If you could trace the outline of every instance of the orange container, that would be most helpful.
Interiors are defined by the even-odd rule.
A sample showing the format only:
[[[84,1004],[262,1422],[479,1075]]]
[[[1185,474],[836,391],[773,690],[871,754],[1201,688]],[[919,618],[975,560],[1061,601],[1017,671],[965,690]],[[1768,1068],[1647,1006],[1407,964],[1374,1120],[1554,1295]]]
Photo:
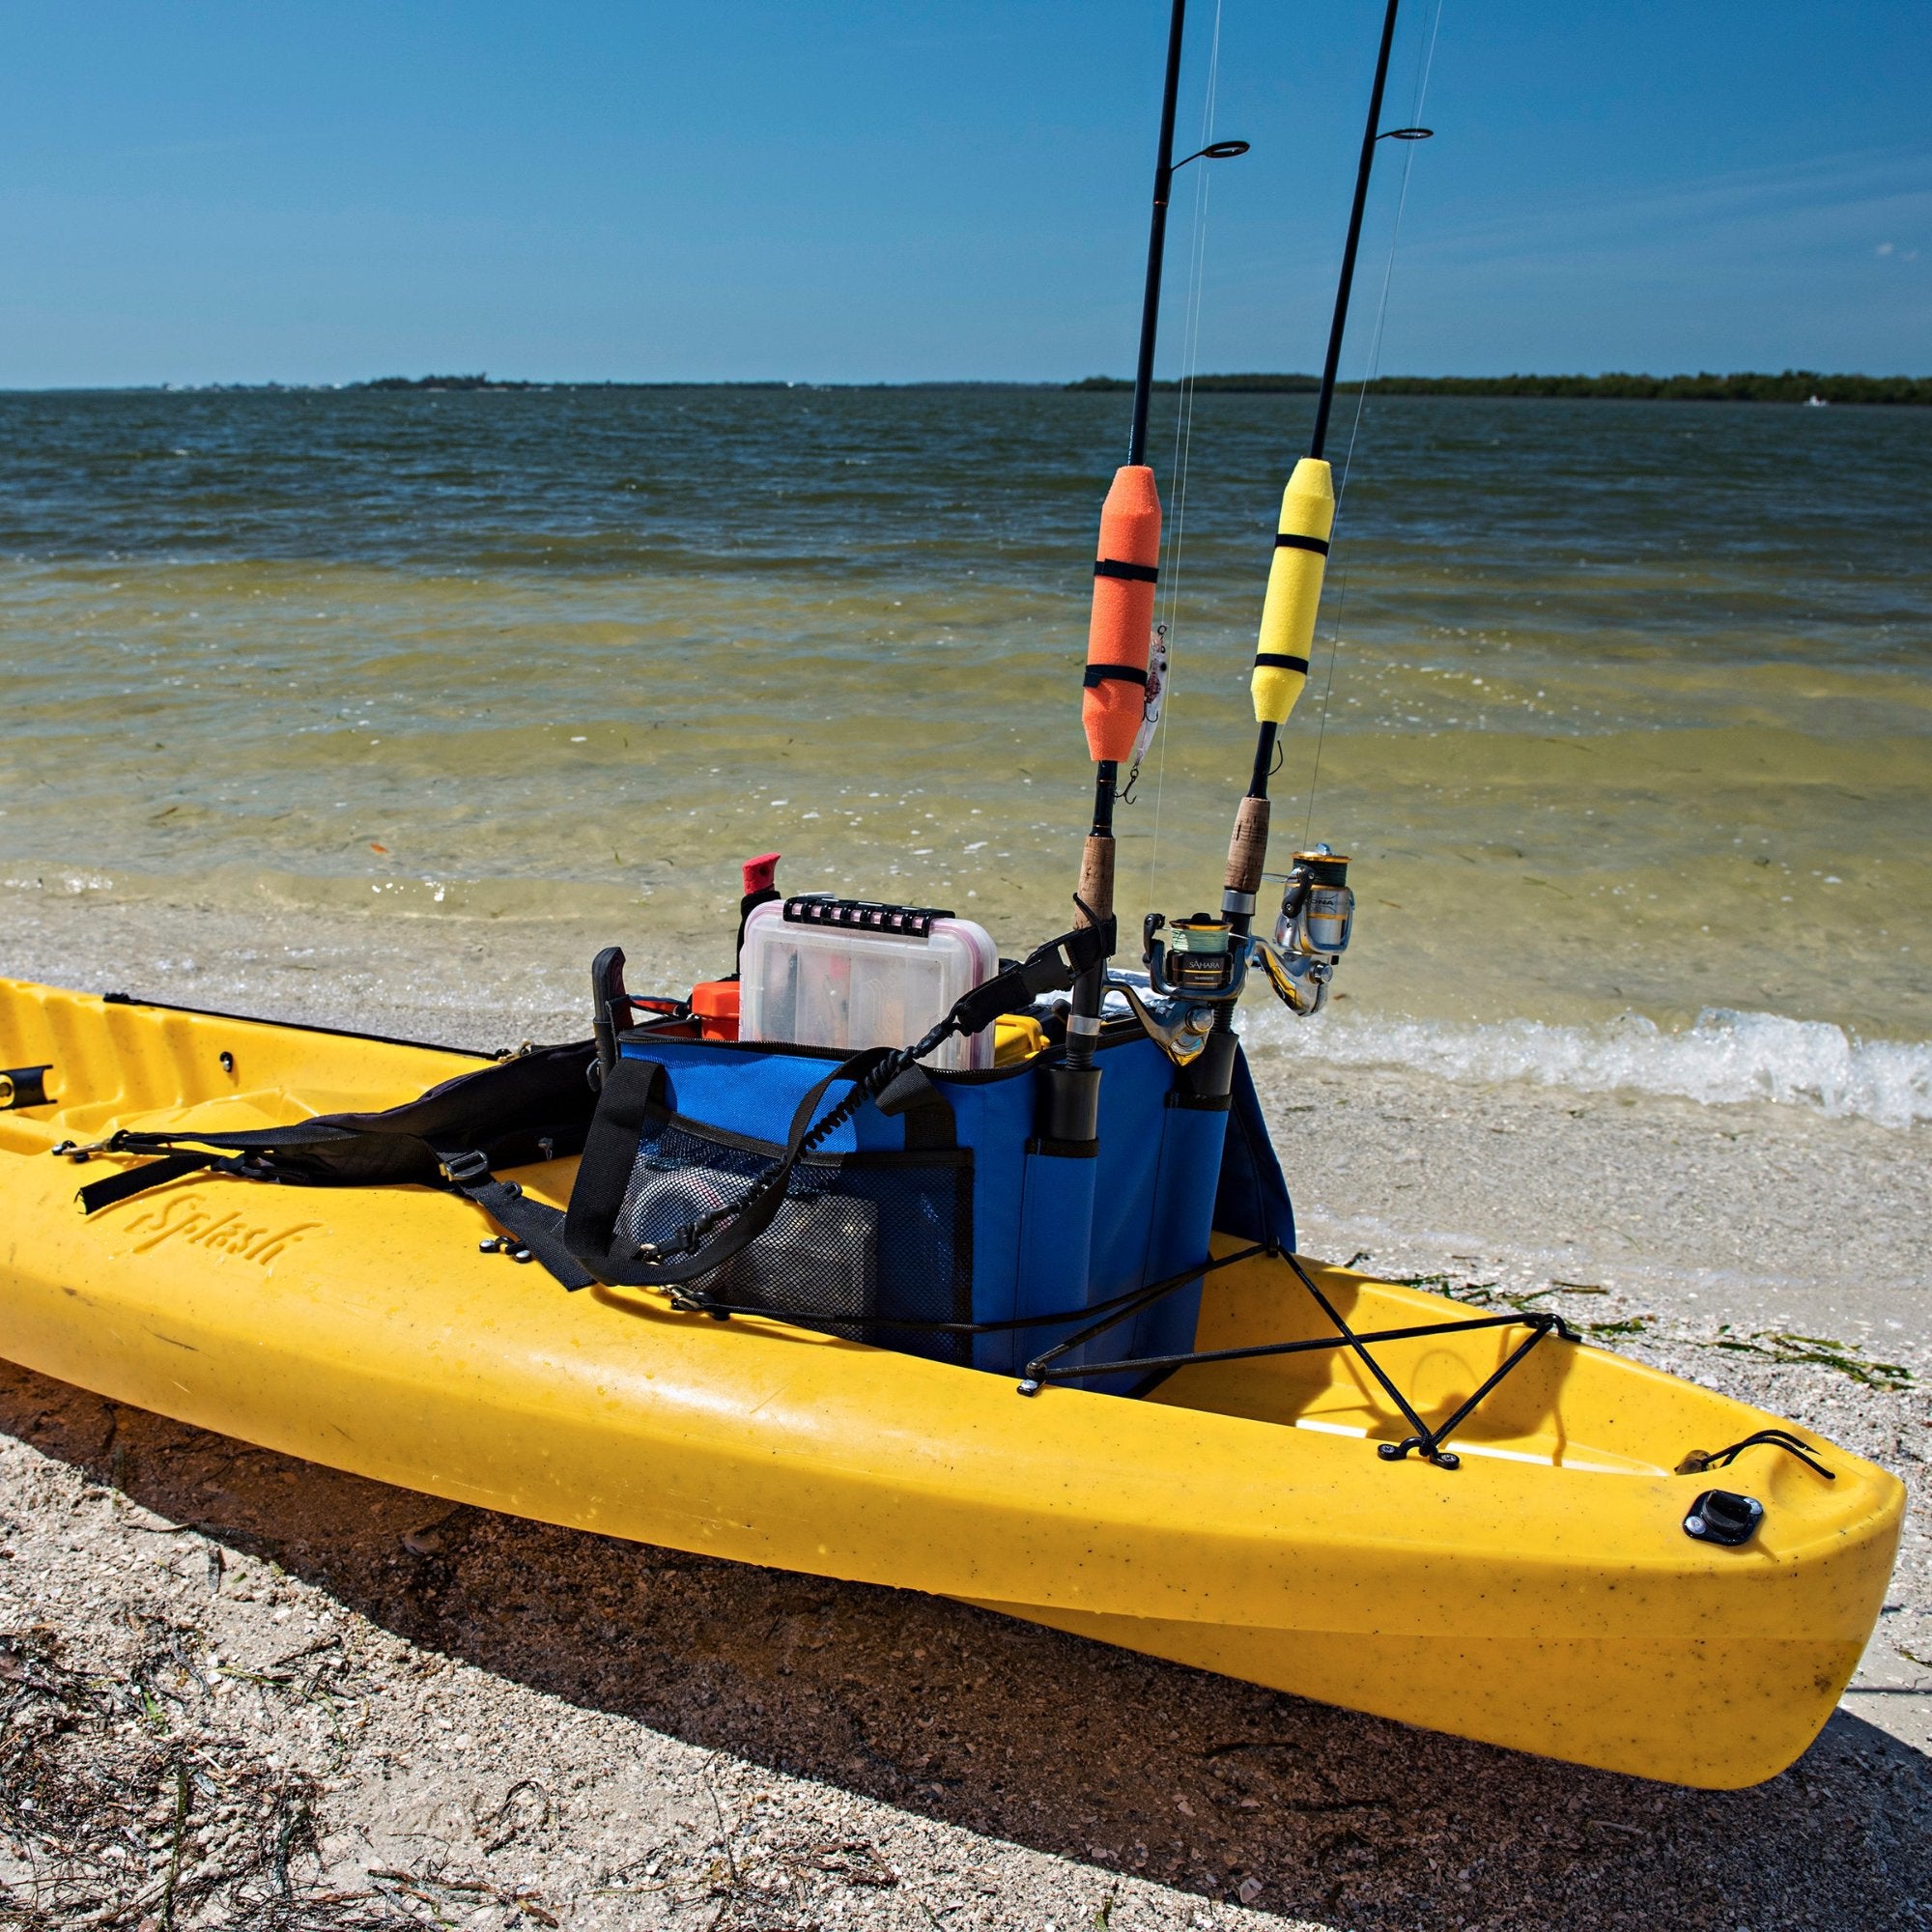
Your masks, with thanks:
[[[694,1015],[699,1020],[699,1037],[703,1038],[735,1041],[738,1037],[740,1006],[740,984],[736,979],[697,983],[692,990],[690,1003]]]

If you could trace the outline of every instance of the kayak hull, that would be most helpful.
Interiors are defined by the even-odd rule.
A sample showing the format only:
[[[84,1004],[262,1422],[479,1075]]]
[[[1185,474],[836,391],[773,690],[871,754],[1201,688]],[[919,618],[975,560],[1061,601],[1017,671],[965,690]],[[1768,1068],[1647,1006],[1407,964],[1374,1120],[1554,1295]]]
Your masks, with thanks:
[[[1729,1789],[1756,1784],[1790,1765],[1810,1745],[1849,1682],[1863,1650],[1861,1640],[1601,1637],[1516,1640],[1507,1636],[1393,1635],[1351,1631],[1259,1630],[982,1605],[1067,1632],[1320,1701],[1517,1750],[1701,1788]]]
[[[186,1118],[211,1130],[396,1102],[477,1063],[473,1056],[0,982],[0,1065],[49,1063],[49,1105],[0,1113],[0,1355],[119,1401],[365,1476],[534,1520],[760,1564],[931,1592],[1295,1693],[1514,1747],[1688,1784],[1731,1788],[1774,1776],[1803,1750],[1833,1710],[1876,1619],[1896,1548],[1904,1492],[1887,1471],[1828,1447],[1829,1483],[1790,1456],[1754,1450],[1721,1477],[1676,1475],[1676,1462],[1775,1424],[1765,1413],[1595,1349],[1545,1341],[1458,1434],[1458,1470],[1375,1453],[1406,1429],[1351,1355],[1334,1351],[1185,1369],[1141,1402],[1060,1386],[1024,1401],[1009,1380],[762,1321],[682,1316],[649,1293],[597,1289],[567,1295],[541,1269],[477,1251],[490,1226],[461,1198],[427,1188],[311,1189],[193,1175],[84,1218],[72,1197],[108,1160],[75,1168],[53,1145]],[[1322,1333],[1321,1319],[1285,1262],[1262,1256],[1208,1277],[1200,1346]],[[1522,1336],[1490,1329],[1378,1350],[1432,1421],[1449,1413]],[[1436,1296],[1307,1264],[1356,1326],[1390,1326],[1468,1313]],[[1710,1486],[1744,1488],[1766,1504],[1764,1528],[1742,1549],[1694,1542],[1680,1527],[1691,1496]],[[531,1192],[561,1201],[573,1162],[519,1171]]]

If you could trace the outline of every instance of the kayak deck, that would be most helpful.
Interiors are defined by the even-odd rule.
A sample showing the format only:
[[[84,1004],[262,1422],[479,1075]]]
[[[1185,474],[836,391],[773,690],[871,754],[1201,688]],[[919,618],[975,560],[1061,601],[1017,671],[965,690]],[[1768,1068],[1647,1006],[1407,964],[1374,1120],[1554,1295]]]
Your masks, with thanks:
[[[1058,1386],[1022,1401],[1012,1381],[763,1320],[679,1315],[650,1293],[597,1289],[568,1296],[541,1270],[477,1252],[489,1225],[469,1202],[429,1188],[286,1189],[193,1175],[84,1219],[71,1197],[105,1162],[78,1170],[48,1150],[127,1127],[270,1125],[325,1111],[390,1106],[479,1063],[477,1056],[0,982],[0,1065],[49,1065],[47,1104],[0,1114],[0,1354],[119,1400],[358,1473],[514,1514],[748,1561],[930,1591],[1324,1700],[1582,1762],[1701,1785],[1749,1784],[1789,1764],[1828,1718],[1876,1619],[1896,1546],[1904,1492],[1887,1471],[1822,1444],[1829,1481],[1787,1453],[1754,1449],[1722,1475],[1675,1474],[1679,1463],[1776,1425],[1774,1416],[1602,1350],[1548,1338],[1457,1430],[1458,1469],[1378,1455],[1410,1429],[1361,1356],[1344,1347],[1183,1367],[1140,1401]],[[1261,1254],[1208,1275],[1196,1346],[1208,1350],[1334,1334],[1288,1261]],[[1433,1426],[1454,1412],[1523,1338],[1493,1327],[1378,1345],[1373,1355]],[[1360,1330],[1452,1319],[1472,1311],[1419,1291],[1304,1262],[1340,1315]],[[1693,1541],[1681,1526],[1691,1497],[1711,1487],[1745,1489],[1766,1505],[1763,1528],[1740,1549]],[[516,1173],[531,1193],[561,1203],[576,1166],[565,1159]]]

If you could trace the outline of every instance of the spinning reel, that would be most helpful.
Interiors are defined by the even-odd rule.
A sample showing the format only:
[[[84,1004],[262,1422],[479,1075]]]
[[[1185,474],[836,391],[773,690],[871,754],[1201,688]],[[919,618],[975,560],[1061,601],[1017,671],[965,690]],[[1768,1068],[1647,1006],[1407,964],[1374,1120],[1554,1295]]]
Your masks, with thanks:
[[[1252,942],[1275,993],[1297,1016],[1308,1017],[1322,1009],[1336,967],[1351,937],[1355,899],[1347,882],[1348,857],[1333,855],[1324,844],[1312,851],[1296,853],[1292,870],[1286,875],[1280,909],[1271,939]]]
[[[1149,992],[1160,1002],[1156,1008],[1130,983],[1114,981],[1149,1034],[1178,1065],[1189,1065],[1204,1050],[1221,1013],[1229,1014],[1243,990],[1250,966],[1258,960],[1277,997],[1299,1017],[1312,1016],[1324,1007],[1335,969],[1351,937],[1355,900],[1347,881],[1348,857],[1332,854],[1325,845],[1293,856],[1271,938],[1237,932],[1229,917],[1199,914],[1170,923],[1163,914],[1149,914],[1144,923],[1144,955]]]

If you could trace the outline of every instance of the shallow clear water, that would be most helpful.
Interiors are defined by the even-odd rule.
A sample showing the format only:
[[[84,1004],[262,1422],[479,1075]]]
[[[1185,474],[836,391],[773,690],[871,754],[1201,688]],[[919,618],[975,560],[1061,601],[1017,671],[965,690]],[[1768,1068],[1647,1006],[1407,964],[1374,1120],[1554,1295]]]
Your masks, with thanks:
[[[457,923],[584,912],[684,940],[696,976],[723,970],[739,857],[779,847],[786,884],[956,905],[1012,950],[1064,922],[1090,787],[1077,696],[1096,506],[1124,437],[1125,398],[1053,391],[786,389],[431,394],[60,394],[0,396],[0,608],[10,675],[0,740],[0,899],[49,893],[338,909]],[[1932,412],[1390,398],[1371,403],[1349,481],[1315,668],[1276,785],[1276,859],[1307,833],[1353,854],[1362,914],[1331,1023],[1262,1034],[1337,1056],[1419,1061],[1469,1075],[1790,1094],[1885,1119],[1932,1114]],[[1307,427],[1306,398],[1207,396],[1195,412],[1182,525],[1171,416],[1158,425],[1177,670],[1165,739],[1122,820],[1123,922],[1210,904],[1253,732],[1244,685],[1281,478]]]

